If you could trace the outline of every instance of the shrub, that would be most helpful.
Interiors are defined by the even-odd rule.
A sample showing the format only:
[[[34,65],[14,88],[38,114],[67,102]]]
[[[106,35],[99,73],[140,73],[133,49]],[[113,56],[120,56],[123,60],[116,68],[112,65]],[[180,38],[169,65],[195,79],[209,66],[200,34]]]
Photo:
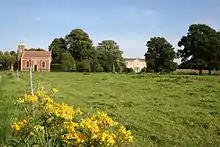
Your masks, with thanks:
[[[40,88],[34,95],[28,94],[16,100],[16,104],[23,112],[17,121],[15,121],[12,125],[13,138],[8,145],[17,146],[82,146],[119,146],[130,143],[132,142],[133,138],[130,130],[128,130],[122,125],[116,122],[111,118],[104,112],[96,112],[98,113],[87,115],[89,114],[84,113],[78,108],[73,107],[66,104],[62,103],[55,102],[55,94],[58,90],[53,88],[50,92],[46,92]]]
[[[82,72],[90,72],[91,71],[90,66],[89,60],[83,59],[85,60],[80,61],[82,62],[77,62],[77,71]]]
[[[125,73],[133,73],[134,72],[132,68],[125,68]]]

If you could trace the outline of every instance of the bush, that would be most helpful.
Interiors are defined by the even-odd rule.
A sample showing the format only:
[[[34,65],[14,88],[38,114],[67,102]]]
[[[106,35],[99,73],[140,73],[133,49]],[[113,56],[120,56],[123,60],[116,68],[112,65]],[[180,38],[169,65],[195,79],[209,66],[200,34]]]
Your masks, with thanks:
[[[55,94],[58,90],[54,89],[47,93],[41,89],[37,91],[34,95],[27,94],[23,97],[17,99],[16,102],[17,105],[23,112],[19,119],[12,124],[13,138],[8,145],[13,146],[68,146],[119,146],[130,143],[132,142],[133,138],[130,130],[128,130],[122,125],[116,122],[111,118],[104,112],[98,112],[94,114],[88,115],[87,113],[83,113],[80,109],[68,105],[64,103],[55,102]]]
[[[90,64],[89,60],[85,60],[87,59],[80,61],[82,62],[77,62],[77,71],[82,72],[90,72],[91,70],[90,68]]]
[[[63,71],[62,68],[62,64],[51,64],[51,72],[62,72]]]
[[[125,73],[133,73],[134,72],[132,68],[125,68]]]

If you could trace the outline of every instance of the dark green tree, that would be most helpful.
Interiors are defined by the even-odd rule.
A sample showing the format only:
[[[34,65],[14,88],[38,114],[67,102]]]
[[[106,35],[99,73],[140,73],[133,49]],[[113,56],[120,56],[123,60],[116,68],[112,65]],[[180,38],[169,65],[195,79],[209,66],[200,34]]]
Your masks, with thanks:
[[[102,72],[103,71],[103,67],[101,66],[100,61],[98,57],[98,53],[95,47],[93,47],[92,50],[90,58],[90,62],[91,72]]]
[[[165,38],[161,37],[152,37],[147,43],[146,45],[148,49],[146,53],[145,54],[145,58],[147,65],[147,70],[149,71],[153,70],[155,72],[167,72],[175,70],[176,66],[176,65],[173,61],[176,57],[176,52],[175,54],[174,48]]]
[[[73,29],[66,37],[66,38],[68,49],[76,61],[81,61],[85,59],[89,59],[92,49],[92,40],[90,39],[88,34],[81,29]]]
[[[82,72],[90,72],[91,70],[90,65],[90,61],[88,59],[84,59],[75,63],[78,63],[76,64],[77,66],[77,71]]]
[[[0,69],[3,70],[7,70],[11,69],[11,68],[14,64],[16,61],[16,56],[10,55],[9,52],[7,52],[1,55],[0,56],[0,66],[1,64]]]
[[[206,68],[209,70],[209,74],[211,74],[211,70],[217,68],[220,64],[220,36],[218,32],[209,26],[204,24],[193,24],[189,26],[189,27],[187,35],[182,37],[180,41],[178,43],[178,47],[184,47],[177,52],[179,52],[179,56],[182,58],[182,62],[186,62],[189,60],[194,69],[198,69],[199,70],[199,74],[202,74],[202,70]]]
[[[123,67],[124,67],[124,61],[122,56],[123,52],[120,49],[118,44],[113,40],[105,40],[100,43],[98,43],[97,50],[98,54],[98,58],[100,61],[100,63],[103,68],[105,72],[113,72],[118,71],[116,72],[121,72]]]
[[[61,63],[61,54],[67,50],[66,41],[62,38],[55,38],[52,42],[49,47],[49,50],[52,51],[52,63]]]
[[[92,45],[92,41],[87,33],[85,32],[81,29],[74,29],[65,37],[67,44],[67,48],[77,63],[77,71],[79,68],[79,71],[91,71],[90,64],[90,59],[93,46]],[[81,67],[84,66],[86,67]]]
[[[10,55],[16,56],[16,52],[14,51],[10,51]]]
[[[76,71],[76,63],[72,56],[71,55],[68,51],[63,51],[65,52],[61,53],[61,57],[59,58],[61,58],[60,63],[61,61],[61,66],[64,72],[65,71],[69,72]]]

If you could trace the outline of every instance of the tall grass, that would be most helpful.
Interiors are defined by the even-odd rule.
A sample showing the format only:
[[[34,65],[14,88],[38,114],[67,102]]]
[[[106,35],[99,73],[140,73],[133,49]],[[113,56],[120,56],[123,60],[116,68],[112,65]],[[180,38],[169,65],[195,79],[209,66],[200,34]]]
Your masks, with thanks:
[[[15,120],[16,116],[19,112],[15,109],[14,104],[14,98],[18,96],[19,96],[19,94],[23,93],[24,88],[23,83],[22,81],[18,81],[13,74],[9,73],[0,73],[1,78],[2,77],[0,81],[0,119],[0,145],[6,142],[7,142],[7,138],[10,137],[10,124]]]

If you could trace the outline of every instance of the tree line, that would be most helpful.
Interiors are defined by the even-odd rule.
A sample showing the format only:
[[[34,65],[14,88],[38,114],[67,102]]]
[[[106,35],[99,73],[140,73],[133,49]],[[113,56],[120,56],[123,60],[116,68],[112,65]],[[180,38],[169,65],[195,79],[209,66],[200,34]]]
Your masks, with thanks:
[[[96,46],[94,46],[92,41],[87,33],[81,29],[74,29],[68,34],[63,38],[55,38],[52,42],[49,47],[49,50],[52,50],[52,64],[61,64],[61,68],[65,71],[69,71],[90,72],[121,72],[124,70],[125,64],[122,55],[123,54],[122,50],[120,50],[119,46],[115,41],[111,40],[104,40],[101,42]]]
[[[4,52],[0,51],[0,70],[10,70],[17,60],[16,53],[15,51],[9,51],[11,52],[6,51]]]
[[[142,69],[142,72],[168,72],[176,70],[177,68],[194,69],[198,69],[201,75],[203,69],[209,70],[210,75],[212,70],[218,70],[220,66],[220,32],[216,30],[205,24],[193,24],[189,26],[188,31],[186,35],[182,36],[177,44],[179,48],[176,52],[174,47],[166,38],[162,37],[151,37],[146,43],[147,52],[144,54],[147,66],[147,68]],[[64,71],[93,72],[120,72],[133,71],[130,69],[126,69],[125,61],[122,56],[123,52],[120,48],[116,41],[112,40],[104,40],[98,43],[95,47],[91,38],[84,30],[80,29],[74,29],[68,34],[63,37],[53,39],[53,40],[49,46],[49,50],[52,50],[52,65],[58,65],[59,70]],[[4,53],[0,52],[0,69],[9,69],[9,65],[15,62],[16,53]],[[179,66],[173,59],[177,59],[180,58],[182,62]],[[43,50],[41,49],[30,49],[33,50]]]

